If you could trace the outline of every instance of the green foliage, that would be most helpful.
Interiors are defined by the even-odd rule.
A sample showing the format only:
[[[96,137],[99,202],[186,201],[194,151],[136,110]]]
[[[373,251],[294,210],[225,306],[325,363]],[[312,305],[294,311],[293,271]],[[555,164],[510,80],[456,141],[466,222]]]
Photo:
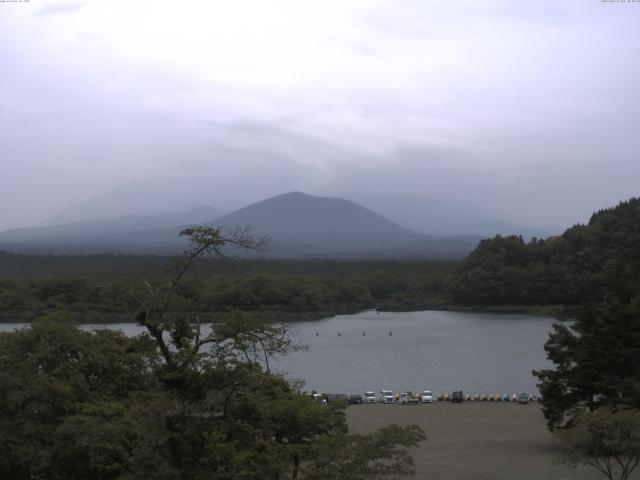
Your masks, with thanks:
[[[604,405],[625,405],[640,409],[640,295],[624,305],[611,294],[601,304],[585,307],[572,326],[556,324],[545,347],[548,357],[554,364],[555,368],[534,372],[540,381],[540,389],[543,399],[544,413],[550,428],[561,426],[572,419],[586,404],[592,409]]]
[[[417,446],[419,442],[426,440],[424,432],[416,426],[402,426],[392,425],[382,428],[371,435],[340,435],[324,438],[318,445],[311,462],[304,469],[304,478],[311,480],[371,480],[387,478],[394,475],[414,475],[413,462],[408,449]]]
[[[457,268],[448,286],[452,303],[462,305],[497,305],[506,304],[529,305],[577,305],[603,299],[606,292],[612,292],[625,303],[640,290],[640,199],[634,198],[615,207],[595,213],[587,226],[578,225],[566,230],[562,236],[525,242],[520,236],[496,237],[490,240],[484,240]]]
[[[84,332],[65,315],[44,318],[19,331],[0,335],[0,478],[19,480],[46,478],[53,480],[129,480],[147,478],[167,480],[217,480],[317,478],[319,463],[335,457],[340,478],[360,478],[364,475],[412,473],[409,448],[425,438],[419,427],[395,427],[367,436],[348,436],[342,404],[325,407],[291,387],[285,379],[269,372],[269,357],[296,348],[287,337],[285,328],[244,312],[231,312],[211,325],[211,333],[202,337],[188,289],[182,283],[196,256],[212,253],[218,255],[218,248],[236,240],[239,247],[253,247],[250,237],[224,237],[220,231],[203,227],[186,233],[193,234],[192,249],[176,262],[173,274],[167,283],[144,283],[124,292],[146,334],[131,339],[112,331]],[[348,289],[342,295],[360,295]]]
[[[124,402],[98,402],[83,405],[76,414],[65,417],[57,429],[53,438],[52,453],[52,470],[57,478],[132,479],[151,474],[155,478],[175,478],[176,472],[167,464],[166,449],[162,447],[162,440],[167,437],[162,427],[160,410],[153,412],[153,403],[160,399],[147,394]]]
[[[205,297],[205,301],[213,310],[223,310],[228,307],[251,311],[263,310],[303,312],[312,311],[332,311],[346,309],[357,309],[370,308],[373,304],[373,300],[366,287],[347,281],[325,281],[318,279],[306,277],[276,276],[260,275],[214,284]]]
[[[196,259],[173,293],[171,307],[173,311],[223,312],[234,310],[287,313],[291,319],[357,311],[377,306],[390,310],[408,310],[446,306],[446,278],[455,263],[439,261],[400,262],[378,261],[248,261],[211,263]],[[154,289],[165,288],[170,279],[166,257],[112,256],[77,256],[69,257],[0,255],[0,320],[29,320],[60,309],[81,313],[83,321],[98,323],[128,321],[127,313],[136,308],[136,302],[124,291],[140,296],[148,289],[142,278]]]
[[[580,464],[588,465],[596,469],[609,479],[627,480],[640,463],[640,411],[627,409],[615,410],[608,408],[603,408],[594,412],[584,411],[578,415],[572,428],[559,430],[554,433],[556,443],[562,450],[561,455],[556,459],[556,463],[574,468]]]
[[[156,352],[146,336],[128,338],[116,331],[90,333],[82,331],[65,316],[59,315],[36,320],[31,327],[12,333],[0,333],[0,363],[2,367],[0,375],[0,447],[5,461],[0,468],[2,478],[84,478],[66,476],[67,461],[61,461],[59,449],[63,446],[59,436],[71,427],[71,419],[88,418],[115,402],[130,406],[141,393],[156,390],[157,382],[151,373],[158,360]],[[106,448],[105,444],[97,443],[96,448]],[[107,476],[97,476],[94,478],[116,478]],[[123,411],[124,406],[117,406],[118,411]],[[108,468],[101,464],[98,469]],[[110,440],[104,435],[105,443]],[[69,458],[72,463],[78,459]]]
[[[65,317],[39,319],[32,327],[0,335],[0,453],[0,477],[12,479],[42,478],[61,479],[213,479],[290,478],[294,473],[302,478],[316,478],[315,467],[334,447],[337,459],[345,446],[355,457],[341,457],[341,472],[410,472],[408,448],[423,438],[420,430],[386,430],[371,436],[348,436],[342,405],[325,406],[292,389],[283,378],[264,372],[256,357],[247,357],[257,344],[272,352],[282,347],[282,340],[274,336],[274,327],[237,313],[212,335],[208,353],[185,352],[185,343],[175,342],[172,365],[162,361],[162,353],[146,335],[131,339],[112,331],[84,332]]]

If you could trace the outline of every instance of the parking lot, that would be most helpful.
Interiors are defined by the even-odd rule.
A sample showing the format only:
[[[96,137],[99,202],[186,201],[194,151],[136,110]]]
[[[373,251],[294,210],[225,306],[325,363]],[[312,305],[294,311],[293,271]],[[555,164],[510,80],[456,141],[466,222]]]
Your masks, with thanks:
[[[527,404],[487,402],[464,402],[457,404],[446,402],[435,402],[431,404],[408,405],[390,404],[351,405],[347,409],[347,420],[351,431],[355,433],[365,433],[389,424],[417,424],[425,430],[428,440],[419,446],[414,453],[418,479],[457,480],[469,479],[486,480],[597,480],[603,477],[594,470],[586,467],[574,471],[551,465],[556,453],[538,403]]]

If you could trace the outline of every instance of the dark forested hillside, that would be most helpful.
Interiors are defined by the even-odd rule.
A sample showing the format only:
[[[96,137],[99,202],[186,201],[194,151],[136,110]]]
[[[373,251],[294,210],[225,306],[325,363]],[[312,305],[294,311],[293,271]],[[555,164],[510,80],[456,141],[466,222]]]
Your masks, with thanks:
[[[232,309],[286,313],[288,318],[299,318],[366,309],[378,305],[386,309],[416,309],[443,305],[445,280],[456,264],[448,261],[368,261],[238,260],[218,262],[198,262],[193,265],[192,274],[185,278],[184,289],[178,294],[190,298],[198,311],[220,312]],[[0,320],[30,320],[40,315],[62,309],[81,313],[85,321],[130,321],[126,315],[133,307],[121,293],[124,287],[131,288],[145,278],[152,284],[164,280],[172,265],[172,259],[161,256],[110,255],[76,255],[70,256],[14,254],[0,251]]]
[[[624,302],[640,290],[640,198],[633,198],[614,207],[595,212],[587,225],[576,225],[566,230],[561,236],[544,239],[532,239],[527,242],[521,237],[497,237],[483,242],[458,266],[449,283],[450,298],[453,304],[481,305],[518,304],[522,305],[543,304],[576,305],[602,299],[606,291],[612,291]]]

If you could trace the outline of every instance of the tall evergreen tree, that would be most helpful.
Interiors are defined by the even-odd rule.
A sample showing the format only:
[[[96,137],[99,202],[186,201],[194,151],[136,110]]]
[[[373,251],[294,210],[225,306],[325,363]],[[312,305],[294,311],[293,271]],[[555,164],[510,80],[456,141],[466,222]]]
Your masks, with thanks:
[[[540,381],[539,385],[543,400],[544,413],[550,428],[564,425],[586,406],[593,410],[601,405],[625,405],[640,409],[640,295],[624,304],[611,293],[602,303],[585,307],[573,325],[555,324],[554,330],[545,346],[547,357],[554,363],[555,368],[534,372]]]

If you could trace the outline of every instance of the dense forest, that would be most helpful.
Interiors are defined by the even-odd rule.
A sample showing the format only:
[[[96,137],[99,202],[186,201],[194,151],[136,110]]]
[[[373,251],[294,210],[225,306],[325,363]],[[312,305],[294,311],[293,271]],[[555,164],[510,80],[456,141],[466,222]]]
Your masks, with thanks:
[[[232,310],[272,312],[292,318],[307,318],[371,308],[386,310],[409,310],[455,308],[532,308],[551,305],[569,307],[602,300],[606,291],[611,291],[625,303],[640,287],[640,199],[634,198],[617,206],[594,213],[587,225],[575,225],[556,237],[526,240],[520,236],[499,236],[482,241],[477,249],[460,262],[441,260],[241,260],[196,261],[177,295],[197,311],[214,313]],[[132,255],[24,255],[0,252],[0,310],[3,321],[26,320],[61,309],[81,313],[86,321],[131,320],[126,314],[132,310],[131,300],[121,293],[164,281],[172,265],[171,257]]]
[[[602,300],[609,290],[624,302],[628,301],[640,288],[640,199],[634,198],[615,207],[595,212],[587,225],[576,225],[568,229],[560,236],[526,241],[521,237],[496,237],[490,240],[484,240],[455,270],[447,285],[448,298],[452,304],[465,305],[496,305],[507,304],[530,305],[575,305]]]
[[[224,260],[196,262],[177,295],[190,303],[195,310],[215,314],[232,310],[274,312],[292,319],[324,316],[328,314],[352,312],[375,307],[391,309],[424,308],[443,304],[444,282],[456,264],[449,261],[376,261]],[[170,257],[153,256],[95,255],[88,256],[22,255],[3,252],[0,256],[0,310],[4,321],[27,320],[62,309],[80,313],[85,321],[130,321],[131,301],[123,292],[143,288],[144,281],[155,284],[165,281],[174,261]]]

